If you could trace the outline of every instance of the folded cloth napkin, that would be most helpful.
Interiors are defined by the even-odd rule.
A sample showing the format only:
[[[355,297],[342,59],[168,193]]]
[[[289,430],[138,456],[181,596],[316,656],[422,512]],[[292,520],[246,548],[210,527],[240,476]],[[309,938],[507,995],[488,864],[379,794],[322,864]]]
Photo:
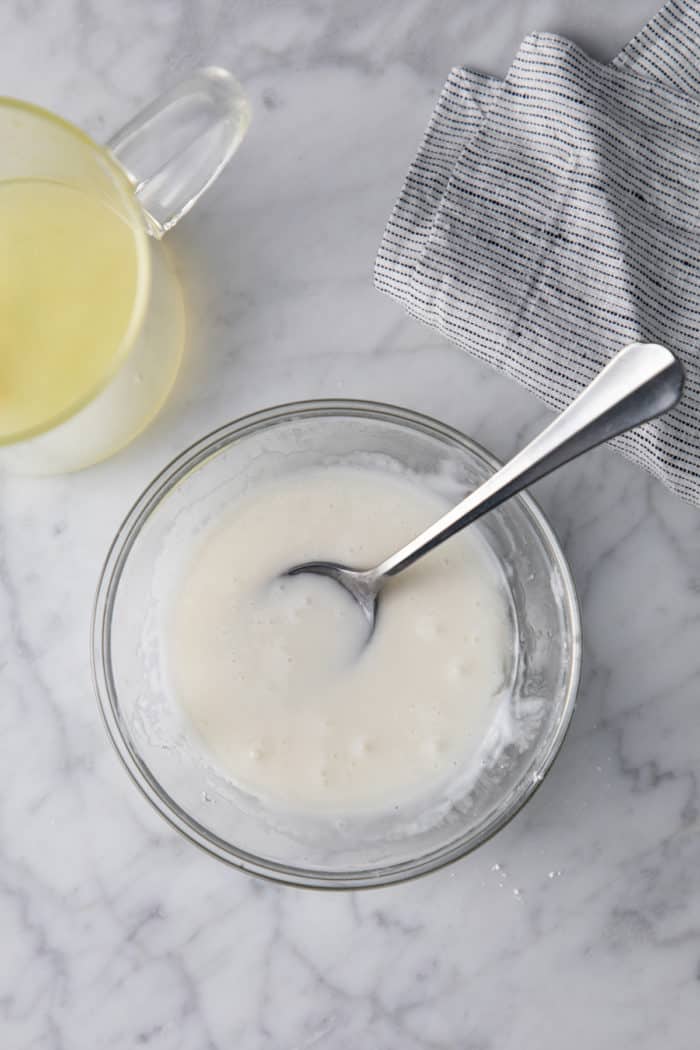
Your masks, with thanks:
[[[457,68],[451,72],[383,237],[375,269],[376,286],[404,304],[408,311],[538,394],[550,407],[561,410],[624,344],[637,340],[663,342],[679,353],[688,373],[683,400],[673,411],[614,441],[615,447],[653,473],[684,498],[700,504],[700,3],[671,0],[609,66],[595,62],[569,41],[548,33],[526,37],[504,82]]]

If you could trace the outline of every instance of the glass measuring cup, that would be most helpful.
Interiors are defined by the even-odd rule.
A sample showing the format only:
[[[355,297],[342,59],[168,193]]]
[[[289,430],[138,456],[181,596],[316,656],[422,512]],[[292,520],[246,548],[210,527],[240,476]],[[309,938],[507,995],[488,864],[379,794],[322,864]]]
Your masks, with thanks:
[[[237,80],[222,68],[205,68],[155,100],[102,147],[74,126],[46,110],[14,99],[0,99],[0,361],[0,463],[13,471],[37,475],[77,470],[110,456],[136,436],[159,411],[174,381],[184,348],[185,318],[182,292],[161,238],[188,211],[225,166],[244,137],[250,118],[249,105]]]

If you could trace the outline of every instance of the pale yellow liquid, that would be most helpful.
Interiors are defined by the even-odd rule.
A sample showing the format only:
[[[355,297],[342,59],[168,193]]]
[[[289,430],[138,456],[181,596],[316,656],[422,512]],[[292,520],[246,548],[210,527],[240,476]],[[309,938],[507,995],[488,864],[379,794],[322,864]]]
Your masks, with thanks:
[[[103,203],[80,190],[48,180],[24,179],[0,183],[0,440],[10,440],[52,424],[89,399],[103,385],[113,371],[138,299],[138,240],[130,225]]]

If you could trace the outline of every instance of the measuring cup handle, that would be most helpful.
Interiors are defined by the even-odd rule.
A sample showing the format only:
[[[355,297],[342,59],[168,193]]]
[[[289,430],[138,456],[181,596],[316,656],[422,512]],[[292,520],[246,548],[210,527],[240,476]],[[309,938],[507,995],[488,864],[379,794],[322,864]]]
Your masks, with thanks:
[[[250,121],[250,107],[241,87],[233,75],[222,68],[208,66],[154,100],[111,138],[107,145],[132,182],[145,214],[150,234],[159,238],[185,215],[220,173],[242,141]]]

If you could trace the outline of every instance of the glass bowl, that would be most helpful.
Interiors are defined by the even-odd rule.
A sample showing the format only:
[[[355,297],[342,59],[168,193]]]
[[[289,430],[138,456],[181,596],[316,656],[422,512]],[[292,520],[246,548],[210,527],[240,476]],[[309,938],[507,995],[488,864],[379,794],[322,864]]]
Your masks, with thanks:
[[[467,854],[505,825],[537,789],[561,745],[573,711],[580,670],[580,622],[575,591],[566,561],[545,517],[529,496],[517,496],[475,524],[502,566],[518,643],[503,725],[509,726],[492,761],[485,761],[463,789],[427,806],[353,817],[282,813],[243,793],[217,772],[190,731],[170,690],[162,656],[162,615],[193,545],[249,485],[313,466],[384,459],[407,468],[455,502],[499,467],[494,457],[462,434],[434,420],[400,408],[358,401],[334,400],[291,404],[262,411],[220,428],[178,456],[145,490],[122,524],[108,554],[98,587],[92,625],[93,672],[99,703],[110,736],[132,780],[167,821],[208,853],[245,871],[297,886],[350,889],[388,884],[426,873]]]

